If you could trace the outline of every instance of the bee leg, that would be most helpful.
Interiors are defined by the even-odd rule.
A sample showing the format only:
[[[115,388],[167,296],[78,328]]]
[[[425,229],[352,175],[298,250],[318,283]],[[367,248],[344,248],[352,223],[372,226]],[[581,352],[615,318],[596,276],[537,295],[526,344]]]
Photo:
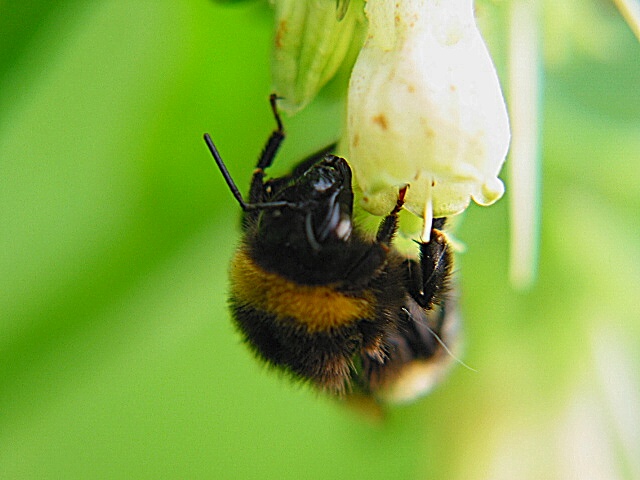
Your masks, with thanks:
[[[398,224],[398,214],[404,204],[404,199],[407,189],[407,185],[400,189],[397,202],[392,211],[380,223],[376,237],[376,242],[363,252],[359,259],[352,264],[350,268],[346,269],[344,279],[357,284],[361,278],[367,278],[372,275],[374,270],[380,267],[384,262],[390,248],[391,242],[397,230]]]
[[[431,310],[434,306],[441,303],[448,287],[448,281],[452,267],[452,252],[444,234],[440,231],[434,228],[431,232],[431,237],[429,243],[420,243],[420,268],[417,272],[415,268],[410,270],[411,274],[410,289],[412,296],[421,307]]]
[[[408,276],[407,290],[411,297],[416,298],[420,297],[423,293],[422,269],[421,269],[420,265],[416,260],[407,258],[403,263],[406,272]]]
[[[399,190],[397,202],[393,210],[384,218],[379,227],[376,237],[376,242],[384,245],[389,246],[397,230],[398,224],[398,215],[404,204],[404,200],[406,193],[408,187],[406,185]]]
[[[259,203],[264,201],[265,191],[263,179],[265,175],[264,170],[272,165],[274,159],[281,144],[285,137],[285,134],[281,118],[277,109],[277,96],[274,92],[270,97],[270,103],[271,107],[277,127],[271,134],[260,156],[252,177],[249,195],[249,203]]]

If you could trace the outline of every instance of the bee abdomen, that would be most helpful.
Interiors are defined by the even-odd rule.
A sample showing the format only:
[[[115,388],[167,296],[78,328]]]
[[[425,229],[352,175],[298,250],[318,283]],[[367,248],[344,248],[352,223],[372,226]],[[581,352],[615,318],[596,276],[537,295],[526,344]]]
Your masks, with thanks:
[[[279,319],[292,319],[311,332],[323,332],[352,324],[363,318],[372,318],[375,314],[376,300],[373,294],[365,290],[357,294],[346,294],[332,285],[302,285],[275,273],[266,271],[256,264],[244,250],[240,249],[234,258],[231,265],[232,295],[237,301],[268,313]]]

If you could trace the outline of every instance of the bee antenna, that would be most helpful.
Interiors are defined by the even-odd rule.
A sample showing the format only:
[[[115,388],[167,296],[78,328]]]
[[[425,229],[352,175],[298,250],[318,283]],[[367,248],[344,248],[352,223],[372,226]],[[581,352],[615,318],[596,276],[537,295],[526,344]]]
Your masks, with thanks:
[[[244,200],[239,190],[229,172],[218,151],[209,134],[205,132],[204,139],[214,159],[226,182],[229,188],[243,210],[247,210],[248,205]]]
[[[204,133],[204,139],[214,159],[226,182],[229,188],[239,204],[243,211],[266,209],[276,209],[285,207],[298,210],[304,210],[305,206],[304,203],[297,203],[285,201],[262,202],[254,203],[247,203],[243,198],[238,188],[230,174],[216,147],[208,133]]]

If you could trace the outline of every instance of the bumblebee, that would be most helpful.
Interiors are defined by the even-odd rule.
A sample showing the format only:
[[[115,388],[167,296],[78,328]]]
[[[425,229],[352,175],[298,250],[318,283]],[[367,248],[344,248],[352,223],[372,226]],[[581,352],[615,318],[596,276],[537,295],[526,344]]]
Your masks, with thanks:
[[[410,400],[429,390],[450,362],[451,356],[445,344],[454,339],[458,321],[451,279],[453,255],[442,228],[446,219],[435,219],[429,242],[418,242],[419,260],[408,258],[393,247],[393,242],[407,187],[399,188],[396,206],[381,222],[375,235],[369,235],[354,225],[352,173],[347,161],[324,150],[304,160],[288,175],[267,179],[265,172],[272,164],[285,135],[274,96],[269,100],[277,126],[266,143],[252,177],[248,197],[245,201],[209,135],[204,136],[209,149],[230,189],[243,211],[242,222],[243,237],[230,266],[230,308],[235,324],[247,345],[264,362],[322,390],[340,396],[355,394],[398,402]]]

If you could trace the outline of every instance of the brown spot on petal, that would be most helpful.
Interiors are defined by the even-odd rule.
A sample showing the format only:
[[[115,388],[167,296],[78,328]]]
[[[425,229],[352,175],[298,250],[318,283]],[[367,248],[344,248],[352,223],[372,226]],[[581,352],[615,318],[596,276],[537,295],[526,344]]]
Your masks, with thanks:
[[[288,26],[287,25],[287,21],[285,20],[281,20],[278,25],[277,29],[276,30],[274,41],[275,47],[278,49],[282,48],[283,44],[283,38],[285,35],[287,31]]]
[[[356,147],[359,145],[359,141],[360,139],[359,134],[355,134],[352,139],[351,145],[353,146],[351,147]]]
[[[388,128],[388,123],[386,117],[382,114],[380,114],[372,118],[372,121],[376,124],[380,126],[382,130],[387,130]]]

